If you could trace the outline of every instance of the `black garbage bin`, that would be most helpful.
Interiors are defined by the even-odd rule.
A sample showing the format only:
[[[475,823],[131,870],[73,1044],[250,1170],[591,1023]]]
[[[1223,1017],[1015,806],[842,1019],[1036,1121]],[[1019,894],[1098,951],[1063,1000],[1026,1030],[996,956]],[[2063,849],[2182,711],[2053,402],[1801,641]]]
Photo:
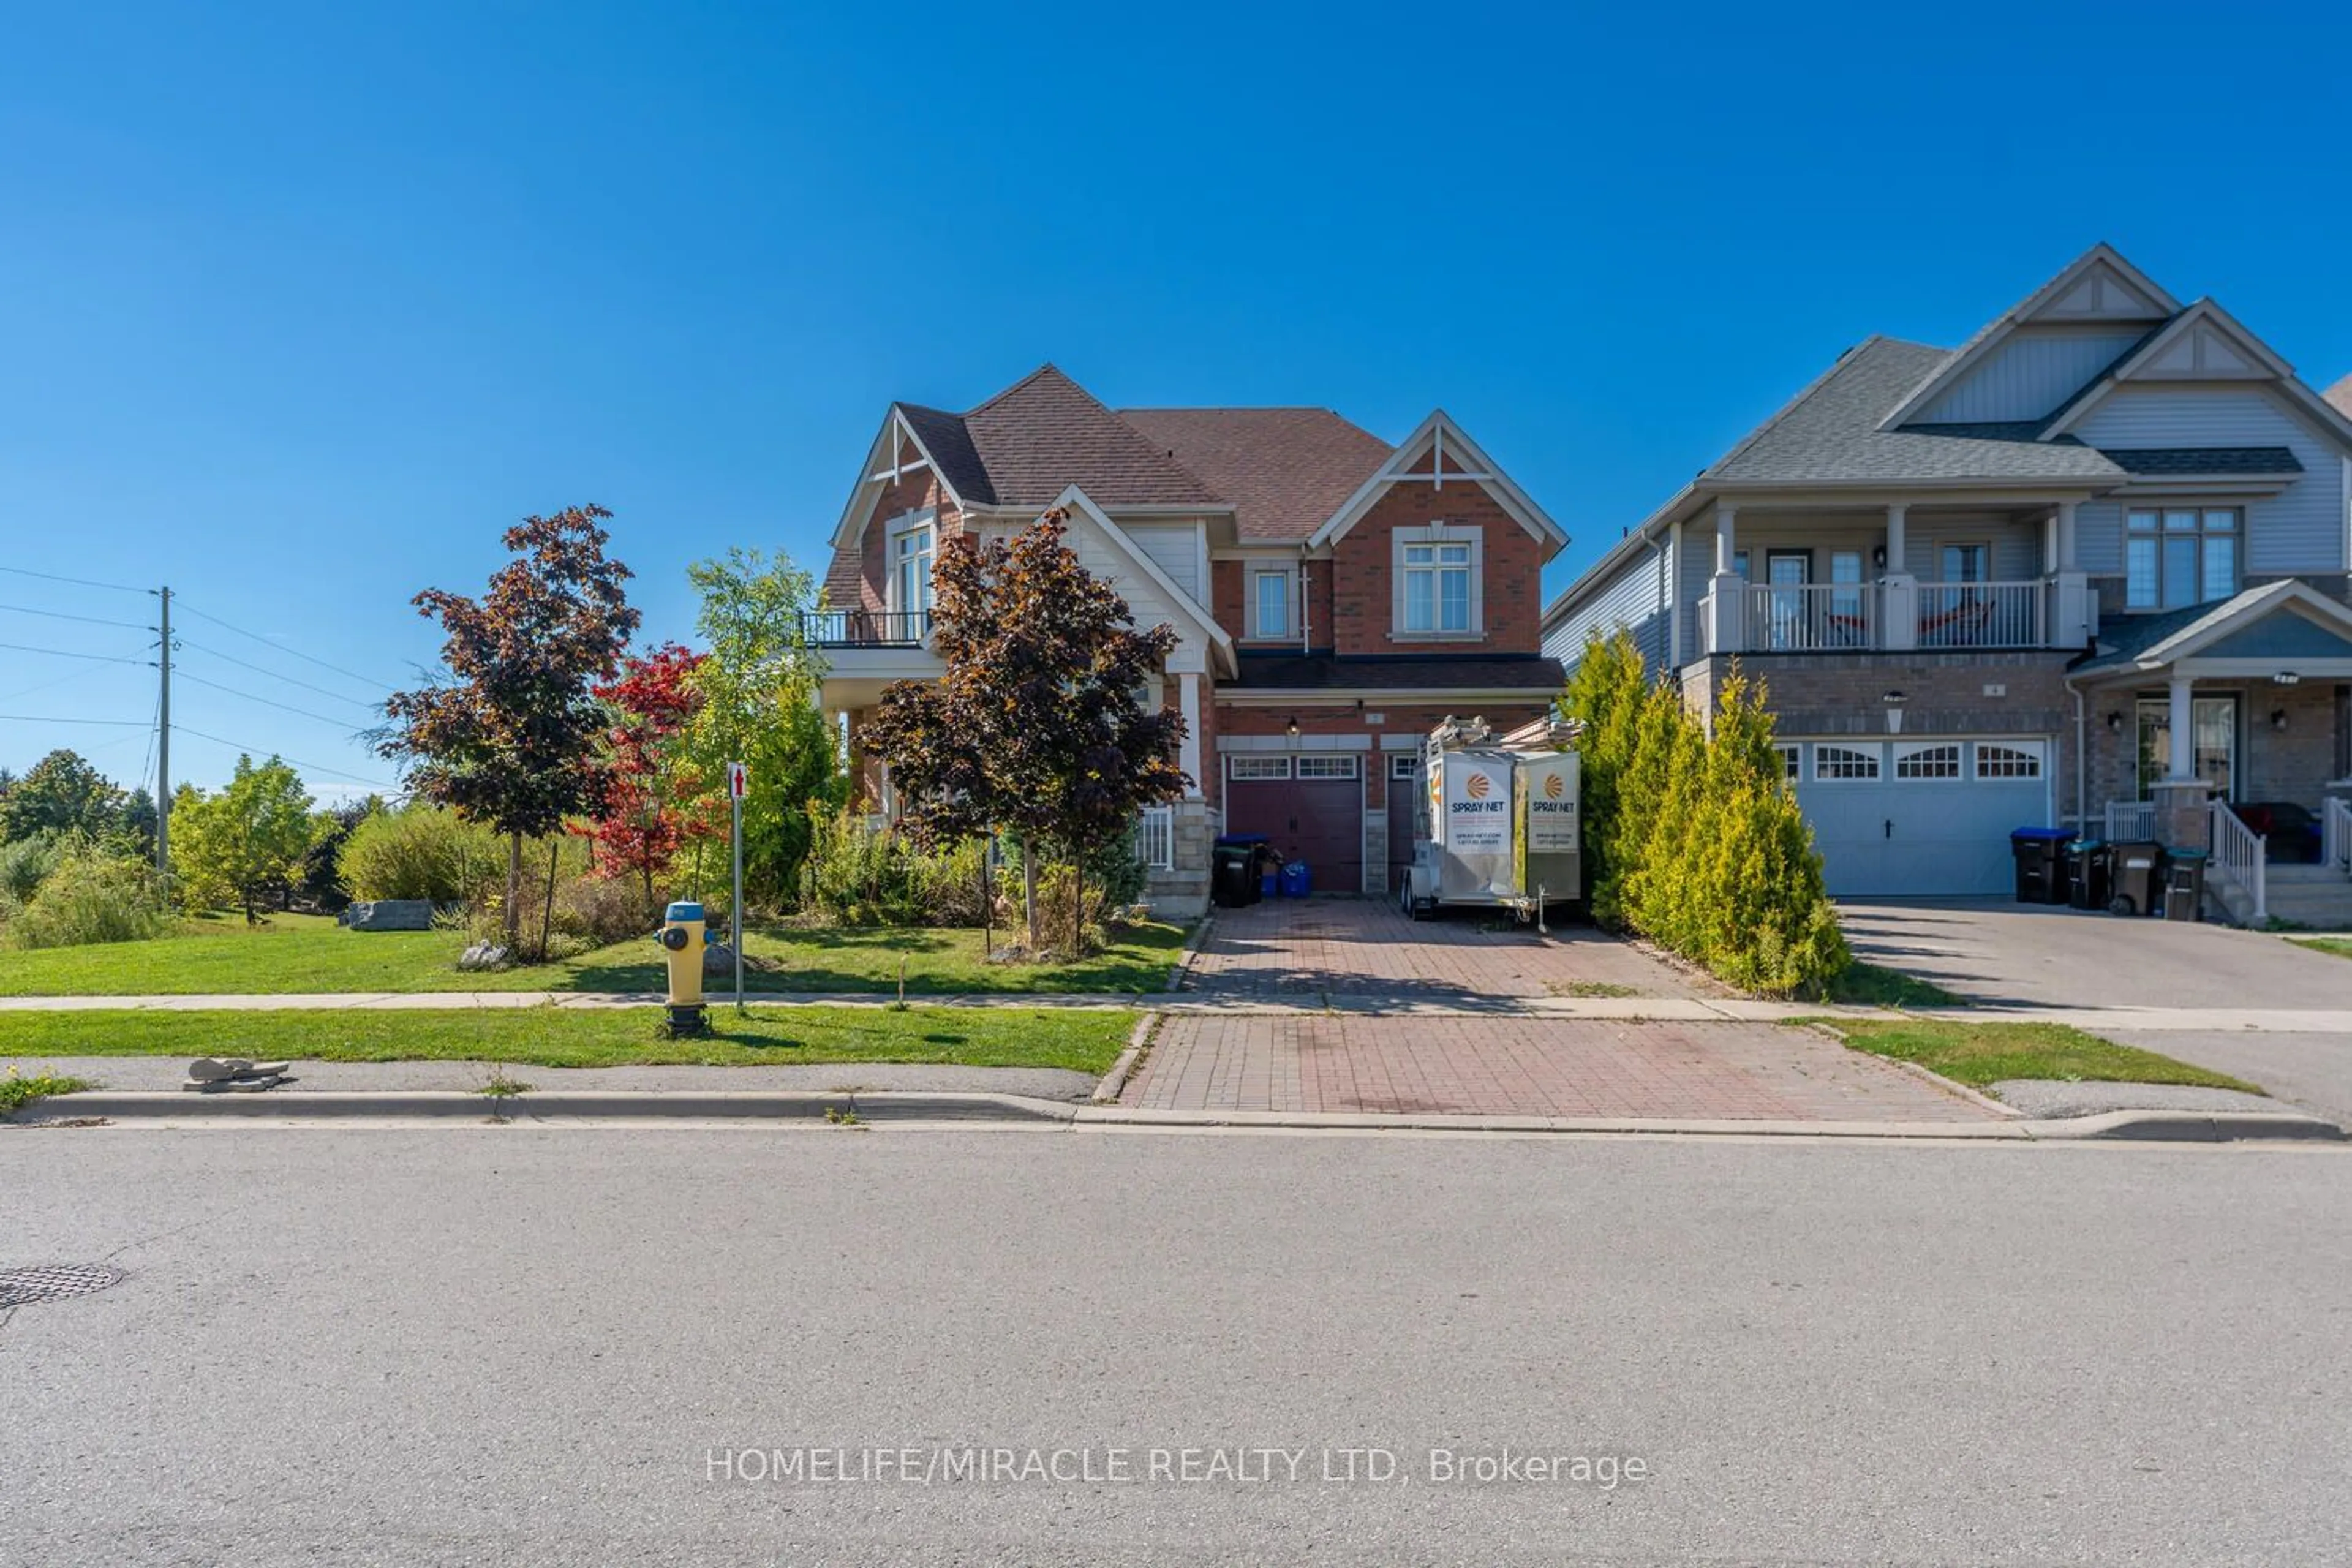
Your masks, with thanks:
[[[1220,836],[1213,844],[1212,899],[1222,907],[1239,908],[1260,901],[1258,858],[1267,841],[1263,835]]]
[[[2107,906],[2109,912],[2121,915],[2148,915],[2155,912],[2162,884],[2161,879],[2162,847],[2154,842],[2139,841],[2115,844],[2111,849],[2111,894]]]
[[[2192,849],[2167,850],[2164,885],[2163,917],[2168,921],[2198,921],[2201,920],[2202,892],[2209,852]]]
[[[2084,838],[2073,841],[2066,848],[2064,861],[2069,904],[2075,909],[2089,910],[2105,910],[2112,894],[2112,847],[2098,839]]]
[[[2011,835],[2015,869],[2015,898],[2018,902],[2053,904],[2066,902],[2067,891],[2061,867],[2061,855],[2064,845],[2074,837],[2070,829],[2053,827],[2020,827]]]

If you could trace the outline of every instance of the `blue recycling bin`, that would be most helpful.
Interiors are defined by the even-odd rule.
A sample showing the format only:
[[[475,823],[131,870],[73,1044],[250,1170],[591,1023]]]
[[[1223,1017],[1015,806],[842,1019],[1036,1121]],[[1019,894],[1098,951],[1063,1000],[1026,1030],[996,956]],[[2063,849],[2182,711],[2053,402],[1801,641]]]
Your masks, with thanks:
[[[1309,866],[1302,860],[1293,860],[1283,866],[1280,875],[1280,894],[1286,898],[1306,898],[1311,890],[1311,875]]]

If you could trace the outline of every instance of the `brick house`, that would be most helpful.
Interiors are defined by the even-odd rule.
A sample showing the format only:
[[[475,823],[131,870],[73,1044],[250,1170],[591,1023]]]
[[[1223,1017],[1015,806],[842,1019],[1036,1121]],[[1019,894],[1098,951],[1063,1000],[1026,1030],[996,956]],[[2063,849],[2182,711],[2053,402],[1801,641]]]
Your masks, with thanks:
[[[1833,893],[1923,896],[1999,892],[2010,883],[2009,830],[2055,822],[2212,849],[2232,912],[2251,916],[2266,882],[2342,874],[2255,868],[2313,855],[2323,825],[2331,854],[2352,842],[2352,813],[2328,800],[2352,794],[2352,611],[2346,603],[2352,521],[2352,384],[2332,404],[2210,299],[2182,303],[2107,246],[2090,250],[1954,351],[1875,336],[1854,347],[1614,547],[1545,609],[1545,649],[1573,662],[1591,634],[1623,626],[1705,712],[1734,660],[1766,682],[1795,789],[1812,825]]]
[[[1480,714],[1505,728],[1542,715],[1560,687],[1561,668],[1540,651],[1539,571],[1568,542],[1564,532],[1441,410],[1393,446],[1324,408],[1109,408],[1049,364],[961,415],[899,402],[888,409],[835,533],[824,605],[810,631],[831,664],[820,700],[855,732],[886,684],[940,672],[928,644],[931,563],[945,539],[1006,537],[1056,505],[1070,512],[1069,542],[1090,570],[1118,588],[1140,626],[1167,623],[1179,636],[1156,699],[1181,710],[1189,727],[1181,762],[1192,784],[1181,803],[1148,814],[1140,836],[1155,905],[1187,913],[1205,905],[1211,839],[1220,832],[1259,833],[1312,867],[1318,891],[1387,893],[1412,854],[1420,737],[1447,714]],[[868,799],[889,811],[889,782],[872,759],[857,760]]]

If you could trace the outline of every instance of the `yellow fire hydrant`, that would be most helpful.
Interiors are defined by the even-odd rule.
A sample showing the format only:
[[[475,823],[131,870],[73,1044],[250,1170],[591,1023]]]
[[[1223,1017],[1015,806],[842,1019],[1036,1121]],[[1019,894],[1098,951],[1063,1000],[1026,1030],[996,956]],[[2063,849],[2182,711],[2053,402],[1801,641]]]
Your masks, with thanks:
[[[703,981],[704,948],[715,940],[715,933],[706,926],[704,907],[698,902],[681,901],[667,905],[663,927],[656,938],[665,950],[667,973],[667,1024],[672,1036],[696,1036],[707,1031]]]

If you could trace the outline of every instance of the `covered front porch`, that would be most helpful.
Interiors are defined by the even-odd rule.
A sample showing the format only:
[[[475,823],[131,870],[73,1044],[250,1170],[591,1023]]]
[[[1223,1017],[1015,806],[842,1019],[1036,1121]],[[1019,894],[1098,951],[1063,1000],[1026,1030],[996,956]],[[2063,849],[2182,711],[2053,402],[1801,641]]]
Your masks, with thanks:
[[[2085,830],[2116,841],[2144,840],[2210,854],[2209,886],[2231,917],[2249,924],[2284,918],[2334,926],[2352,913],[2352,611],[2301,583],[2281,582],[2189,609],[2112,622],[2098,651],[2069,675],[2085,710],[2087,774]]]

